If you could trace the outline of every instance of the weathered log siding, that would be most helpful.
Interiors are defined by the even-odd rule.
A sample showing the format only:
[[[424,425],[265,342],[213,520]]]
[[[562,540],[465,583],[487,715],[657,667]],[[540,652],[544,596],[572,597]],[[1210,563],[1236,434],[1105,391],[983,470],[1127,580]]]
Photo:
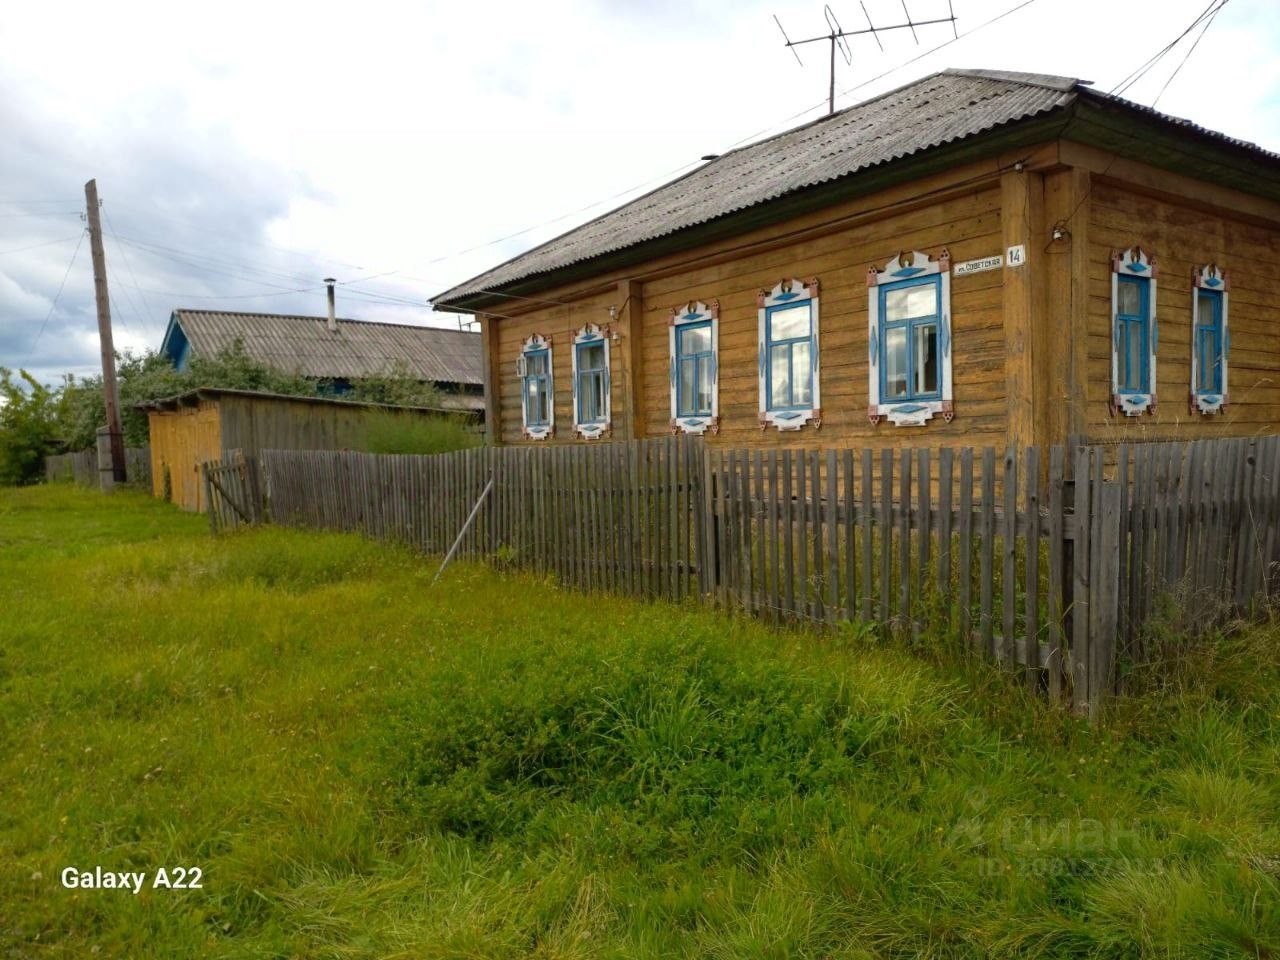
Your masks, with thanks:
[[[1280,417],[1280,232],[1223,212],[1213,212],[1142,191],[1134,185],[1095,177],[1090,202],[1088,277],[1088,398],[1087,431],[1092,441],[1174,439],[1251,435],[1275,430]],[[1158,327],[1157,406],[1154,414],[1131,417],[1109,415],[1111,311],[1111,253],[1138,244],[1156,257],[1158,271],[1156,323]],[[1192,270],[1211,262],[1229,271],[1229,301],[1228,404],[1221,414],[1207,416],[1188,409],[1192,339]]]
[[[1000,185],[995,163],[983,163],[924,180],[912,190],[899,187],[753,233],[629,271],[640,283],[609,275],[586,291],[579,285],[537,295],[542,301],[512,299],[481,320],[490,327],[496,418],[502,443],[521,442],[520,384],[515,365],[522,341],[534,332],[553,337],[557,443],[572,439],[572,334],[586,323],[612,324],[619,337],[610,343],[614,437],[657,436],[669,432],[668,323],[671,309],[692,300],[720,300],[720,434],[711,442],[781,445],[828,445],[851,442],[888,445],[1004,442],[1007,431],[1001,270],[953,278],[952,299],[956,422],[946,425],[939,417],[922,430],[870,424],[867,418],[867,270],[905,250],[920,249],[935,255],[946,246],[955,262],[1001,252]],[[782,433],[759,430],[756,371],[757,291],[787,277],[815,277],[821,282],[822,428]],[[637,349],[633,343],[628,310],[639,312]]]

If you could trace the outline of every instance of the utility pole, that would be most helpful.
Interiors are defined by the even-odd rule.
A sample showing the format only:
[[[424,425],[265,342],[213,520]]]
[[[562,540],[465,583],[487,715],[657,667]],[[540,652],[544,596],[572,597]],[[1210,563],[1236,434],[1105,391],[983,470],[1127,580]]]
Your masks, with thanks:
[[[105,261],[96,180],[92,179],[85,184],[88,228],[90,235],[103,379],[104,401],[109,439],[112,475],[116,483],[126,482],[125,450],[121,424]]]

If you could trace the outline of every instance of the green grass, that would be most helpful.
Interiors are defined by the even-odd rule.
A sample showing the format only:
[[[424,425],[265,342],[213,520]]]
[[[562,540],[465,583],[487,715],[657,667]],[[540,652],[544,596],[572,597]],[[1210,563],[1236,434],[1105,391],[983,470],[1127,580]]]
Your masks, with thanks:
[[[434,562],[352,537],[268,528],[211,539],[204,521],[132,492],[103,496],[63,485],[0,493],[0,956],[439,957],[1260,957],[1280,953],[1280,631],[1270,626],[1205,647],[1094,728],[1036,703],[984,667],[921,660],[892,647],[767,629],[698,609],[574,595],[532,578],[461,565],[431,588]],[[197,867],[205,871],[202,891],[80,891],[61,888],[61,869]]]

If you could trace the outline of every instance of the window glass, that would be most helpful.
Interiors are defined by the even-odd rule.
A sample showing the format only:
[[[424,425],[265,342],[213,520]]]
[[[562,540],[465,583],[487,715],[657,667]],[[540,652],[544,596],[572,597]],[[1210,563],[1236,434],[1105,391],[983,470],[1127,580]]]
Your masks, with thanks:
[[[798,405],[810,403],[812,394],[812,372],[810,354],[810,343],[806,340],[792,345],[793,404]]]
[[[711,330],[709,325],[699,324],[682,328],[679,332],[680,344],[679,350],[681,354],[686,355],[705,352],[709,352],[711,348]]]
[[[545,423],[548,419],[547,396],[543,388],[541,380],[535,378],[526,380],[526,418],[531,423]]]
[[[790,346],[786,344],[771,347],[770,407],[786,407],[791,405],[790,398]]]
[[[1218,388],[1218,356],[1216,332],[1213,327],[1201,327],[1198,332],[1197,381],[1197,390],[1204,392],[1216,392]]]
[[[809,336],[810,330],[810,307],[807,302],[796,306],[772,311],[769,318],[770,332],[770,340],[775,342],[790,339]]]
[[[605,411],[604,384],[604,377],[599,374],[595,374],[590,377],[589,391],[588,395],[590,399],[590,409],[589,414],[591,419],[602,419]]]
[[[697,391],[695,398],[695,412],[710,415],[712,403],[711,397],[712,391],[711,365],[704,360],[698,362]]]
[[[582,345],[579,348],[578,360],[580,369],[602,369],[604,365],[604,343],[597,343]]]
[[[698,412],[698,406],[694,396],[695,386],[697,379],[697,360],[690,359],[680,362],[679,406],[681,414],[689,414]]]
[[[918,393],[935,393],[939,389],[938,382],[937,345],[938,328],[936,324],[931,323],[915,326],[915,353],[914,357],[916,378],[916,389]]]
[[[1141,310],[1141,293],[1138,282],[1119,280],[1117,298],[1118,296],[1117,311],[1120,314],[1135,316],[1139,315]]]
[[[584,422],[590,422],[604,419],[604,378],[602,373],[596,372],[580,374],[579,384],[580,388],[580,419]]]
[[[908,391],[907,372],[907,330],[903,327],[886,329],[884,337],[884,349],[885,391],[887,399],[891,399],[905,397]]]
[[[547,366],[548,356],[545,350],[526,354],[526,366],[527,374],[531,376],[544,375],[547,371]]]
[[[1123,335],[1124,341],[1123,374],[1122,389],[1132,391],[1140,391],[1144,390],[1143,375],[1145,360],[1143,346],[1143,325],[1141,321],[1134,320],[1125,322]]]
[[[1216,323],[1215,310],[1217,299],[1214,294],[1202,290],[1198,295],[1198,303],[1199,323],[1203,326],[1211,326]]]
[[[936,312],[936,285],[931,283],[887,290],[885,297],[885,319],[890,322],[904,319],[933,316]]]

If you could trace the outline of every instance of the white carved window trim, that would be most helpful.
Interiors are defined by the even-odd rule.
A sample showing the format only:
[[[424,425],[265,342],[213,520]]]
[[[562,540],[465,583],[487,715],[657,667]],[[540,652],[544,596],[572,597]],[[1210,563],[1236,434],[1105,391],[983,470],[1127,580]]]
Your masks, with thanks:
[[[701,435],[709,430],[713,434],[719,433],[718,347],[719,301],[713,299],[710,304],[700,301],[691,302],[672,310],[669,325],[669,381],[671,418],[670,425],[673,435],[680,432]],[[679,392],[680,376],[678,346],[681,326],[709,323],[711,346],[710,355],[711,375],[711,402],[709,414],[681,414],[679,408]]]
[[[554,435],[555,408],[554,395],[554,365],[551,338],[535,333],[522,342],[521,354],[517,361],[517,374],[520,379],[520,403],[523,435],[530,440],[544,440]],[[545,352],[547,356],[548,419],[545,424],[530,424],[526,399],[527,354]]]
[[[611,363],[609,330],[589,322],[575,334],[572,351],[573,403],[574,431],[584,439],[597,439],[610,433],[611,429]],[[578,362],[580,346],[598,342],[603,344],[604,358],[603,407],[603,419],[588,421],[581,420],[581,401]]]
[[[896,426],[922,426],[939,413],[947,423],[954,419],[952,360],[951,287],[951,259],[949,251],[943,248],[935,261],[922,251],[902,252],[889,261],[881,271],[874,265],[868,269],[869,307],[868,313],[869,389],[868,417],[873,425],[886,418]],[[939,329],[938,334],[940,397],[936,399],[914,399],[886,403],[881,397],[881,347],[882,327],[880,313],[881,287],[908,280],[915,280],[936,275],[939,288]]]
[[[1193,270],[1190,399],[1191,413],[1212,414],[1221,412],[1228,402],[1228,362],[1230,341],[1229,324],[1229,280],[1226,271],[1221,269],[1214,263]],[[1202,391],[1197,387],[1199,376],[1198,362],[1199,358],[1198,339],[1200,323],[1200,298],[1199,293],[1201,289],[1218,293],[1221,307],[1221,321],[1219,355],[1221,371],[1220,392]]]
[[[1158,344],[1157,280],[1158,268],[1155,258],[1138,246],[1113,254],[1111,279],[1111,386],[1109,406],[1112,414],[1122,413],[1126,416],[1136,416],[1145,412],[1154,414],[1156,408],[1157,374],[1156,359]],[[1123,276],[1133,276],[1146,282],[1146,318],[1148,347],[1145,359],[1147,365],[1146,392],[1122,391],[1120,383],[1121,343],[1122,330],[1119,318],[1119,285]]]
[[[759,421],[762,432],[771,424],[780,431],[798,430],[811,420],[816,430],[820,428],[822,416],[820,392],[820,301],[818,280],[812,277],[807,283],[792,279],[783,280],[771,290],[760,290],[757,295],[758,313],[758,365]],[[810,360],[812,376],[811,404],[805,407],[769,410],[768,319],[772,307],[793,306],[807,301],[810,305]]]

